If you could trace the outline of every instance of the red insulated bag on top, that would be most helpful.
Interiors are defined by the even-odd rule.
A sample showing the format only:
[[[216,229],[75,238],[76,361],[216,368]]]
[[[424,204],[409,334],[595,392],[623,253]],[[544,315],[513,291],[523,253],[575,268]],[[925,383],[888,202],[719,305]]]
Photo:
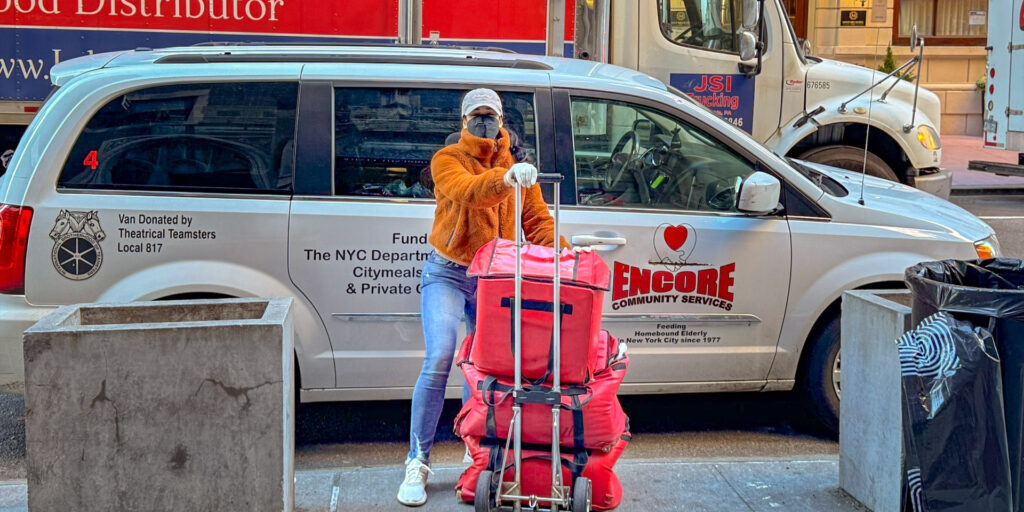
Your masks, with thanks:
[[[560,416],[559,443],[564,447],[609,450],[617,443],[623,433],[628,430],[628,420],[617,397],[617,391],[628,369],[628,357],[621,358],[597,373],[586,385],[567,385],[562,387],[562,410]],[[471,395],[455,420],[456,433],[461,437],[472,436],[493,439],[507,439],[513,412],[512,388],[514,383],[512,379],[486,375],[470,361],[463,360],[466,352],[472,352],[473,337],[467,337],[459,354],[460,366],[471,389]],[[528,444],[551,444],[551,406],[546,404],[523,404],[521,413],[523,418],[522,441]],[[542,386],[526,384],[525,389],[537,388]],[[615,341],[609,334],[605,339]]]
[[[496,238],[482,247],[477,253],[468,270],[468,275],[479,277],[477,293],[477,339],[470,357],[482,372],[498,376],[512,376],[514,372],[514,341],[512,315],[515,292],[515,242]],[[610,271],[599,255],[593,252],[575,252],[563,250],[558,254],[562,284],[560,288],[561,336],[561,381],[565,383],[584,383],[588,376],[587,368],[593,345],[597,343],[605,292],[609,289]],[[553,248],[536,245],[524,245],[521,252],[522,270],[522,374],[525,379],[537,382],[549,379],[552,375],[553,358],[551,353],[553,328],[552,281],[555,252]]]

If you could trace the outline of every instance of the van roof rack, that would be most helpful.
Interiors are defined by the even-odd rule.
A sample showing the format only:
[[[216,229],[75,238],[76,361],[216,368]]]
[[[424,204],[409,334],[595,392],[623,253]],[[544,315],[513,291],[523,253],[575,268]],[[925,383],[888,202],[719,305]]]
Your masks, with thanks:
[[[323,41],[313,42],[289,41],[285,42],[247,41],[234,42],[228,41],[210,41],[196,43],[190,46],[199,47],[234,47],[257,46],[310,46],[333,47],[372,47],[438,49],[485,51],[514,54],[519,53],[507,48],[488,46],[474,46],[439,44],[435,45],[413,44],[381,43],[355,42],[327,42]]]
[[[473,66],[485,67],[542,70],[549,71],[555,69],[549,65],[538,60],[481,58],[470,55],[459,56],[403,55],[320,54],[311,53],[299,54],[273,53],[243,53],[233,54],[229,51],[215,54],[178,54],[163,56],[154,61],[158,64],[240,63],[270,63],[283,62],[328,63],[403,64]]]

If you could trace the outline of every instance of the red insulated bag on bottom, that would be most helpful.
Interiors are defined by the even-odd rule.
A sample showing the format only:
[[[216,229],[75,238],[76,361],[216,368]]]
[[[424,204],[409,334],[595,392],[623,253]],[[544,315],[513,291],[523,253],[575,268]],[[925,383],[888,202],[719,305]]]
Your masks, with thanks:
[[[572,454],[563,454],[563,482],[573,482],[573,469],[579,470],[581,463],[585,464],[579,475],[589,478],[592,483],[592,510],[602,511],[611,510],[620,504],[623,494],[623,488],[613,468],[628,444],[630,434],[626,433],[610,451],[589,451],[585,462]],[[489,468],[494,471],[500,466],[504,443],[496,443],[491,446],[482,446],[479,438],[468,436],[463,438],[473,458],[473,464],[462,473],[456,487],[456,499],[466,502],[473,502],[478,478],[483,471]],[[550,491],[550,452],[536,450],[523,449],[523,464],[521,474],[521,482],[526,495],[547,495]],[[505,481],[512,481],[514,477],[514,466],[506,468]]]
[[[592,506],[595,511],[610,510],[620,505],[623,494],[623,489],[619,479],[613,469],[629,442],[630,434],[623,435],[617,444],[609,452],[597,451],[592,451],[582,475],[592,481]]]
[[[468,436],[463,438],[474,460],[473,464],[463,472],[456,486],[456,499],[471,503],[475,497],[475,491],[479,475],[485,470],[489,469],[498,475],[504,451],[504,441],[493,441],[488,445],[482,445],[480,439],[472,436]],[[527,495],[550,495],[551,475],[550,451],[522,448],[521,490]],[[581,476],[589,456],[585,450],[574,453],[562,453],[563,482],[567,485],[574,481],[574,476]],[[515,469],[510,447],[508,465],[505,470],[504,481],[514,481]]]
[[[566,447],[610,450],[628,428],[628,420],[617,397],[617,392],[628,368],[628,357],[624,357],[598,373],[585,385],[563,386],[562,409],[560,416],[559,444]],[[512,395],[513,379],[499,378],[483,374],[472,362],[463,360],[467,347],[473,340],[468,336],[460,353],[459,363],[471,390],[470,400],[466,402],[455,421],[456,434],[461,437],[470,436],[493,439],[508,439],[513,410]],[[551,445],[551,406],[546,404],[523,404],[522,409],[522,443]],[[539,388],[527,384],[524,389]]]
[[[477,481],[481,472],[490,467],[495,467],[498,463],[490,464],[492,453],[499,453],[496,449],[492,451],[490,447],[482,447],[480,443],[480,437],[466,436],[462,438],[473,460],[472,464],[462,473],[456,486],[456,499],[466,502],[473,502],[475,495],[475,490]]]

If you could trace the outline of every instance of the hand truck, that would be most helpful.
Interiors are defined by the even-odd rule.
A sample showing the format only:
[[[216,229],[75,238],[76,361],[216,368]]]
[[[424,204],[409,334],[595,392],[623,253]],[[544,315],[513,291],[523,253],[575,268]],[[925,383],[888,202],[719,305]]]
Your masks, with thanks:
[[[522,230],[523,188],[517,185],[515,189],[515,238],[516,252],[515,291],[513,310],[515,368],[514,372],[513,411],[509,437],[506,441],[498,471],[485,470],[480,475],[476,484],[474,503],[476,512],[512,511],[517,512],[524,510],[557,512],[561,510],[576,512],[591,512],[592,486],[588,478],[580,476],[567,484],[563,479],[560,439],[560,413],[562,406],[560,371],[561,347],[559,306],[552,307],[553,336],[551,341],[553,364],[551,391],[527,389],[523,388],[522,367],[522,326],[521,322],[522,290],[521,248],[524,243]],[[552,408],[551,465],[551,490],[547,496],[524,495],[521,484],[522,452],[522,404],[550,404]],[[554,184],[554,244],[553,305],[560,305],[560,255],[559,212],[561,173],[539,173],[537,182]],[[510,443],[512,448],[514,467],[514,480],[504,482],[504,472],[508,468]]]

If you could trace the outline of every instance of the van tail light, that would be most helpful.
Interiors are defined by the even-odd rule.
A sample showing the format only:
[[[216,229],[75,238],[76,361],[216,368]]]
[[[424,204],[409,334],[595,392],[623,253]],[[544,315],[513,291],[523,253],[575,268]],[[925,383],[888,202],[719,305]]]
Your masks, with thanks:
[[[32,208],[9,205],[0,205],[0,293],[7,294],[23,294],[28,235],[33,212]]]

